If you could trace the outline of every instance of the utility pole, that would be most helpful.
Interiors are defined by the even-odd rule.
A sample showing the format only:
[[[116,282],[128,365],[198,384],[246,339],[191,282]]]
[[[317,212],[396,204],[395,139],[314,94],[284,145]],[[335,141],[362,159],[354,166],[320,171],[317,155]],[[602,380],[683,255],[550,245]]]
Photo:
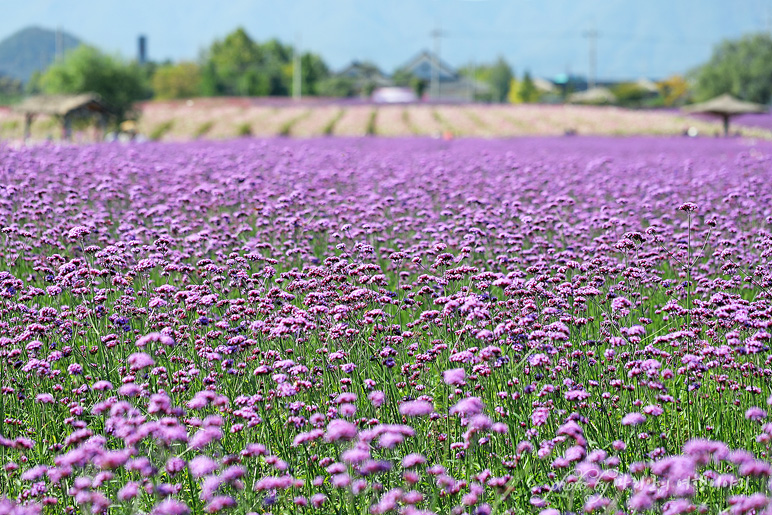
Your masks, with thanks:
[[[430,88],[432,99],[439,99],[440,95],[440,38],[445,35],[439,27],[432,31],[431,30],[430,35],[433,39],[434,43],[434,56],[432,65],[431,86]]]
[[[595,87],[596,83],[597,50],[597,39],[599,35],[598,31],[594,27],[592,29],[583,33],[584,37],[588,38],[589,46],[589,65],[588,88],[591,89]]]
[[[301,53],[300,49],[301,41],[301,37],[299,33],[296,36],[296,46],[293,55],[293,99],[297,101],[301,100]]]

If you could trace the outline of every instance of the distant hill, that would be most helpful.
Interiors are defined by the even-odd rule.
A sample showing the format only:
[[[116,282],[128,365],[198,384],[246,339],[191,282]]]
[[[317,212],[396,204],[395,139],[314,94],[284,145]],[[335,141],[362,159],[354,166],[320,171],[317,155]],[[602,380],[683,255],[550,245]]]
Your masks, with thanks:
[[[0,76],[6,76],[26,82],[35,71],[42,71],[55,61],[56,45],[56,31],[35,27],[27,27],[0,41]],[[62,52],[75,48],[82,43],[79,39],[65,32],[61,32]]]

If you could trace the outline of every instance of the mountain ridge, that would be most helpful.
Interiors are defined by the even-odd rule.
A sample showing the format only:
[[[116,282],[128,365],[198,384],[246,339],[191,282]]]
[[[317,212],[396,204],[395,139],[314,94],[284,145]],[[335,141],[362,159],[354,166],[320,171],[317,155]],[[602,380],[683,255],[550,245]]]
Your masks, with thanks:
[[[57,48],[57,31],[48,29],[38,26],[28,26],[0,41],[0,75],[27,82],[35,71],[42,71],[55,61]],[[83,42],[68,32],[60,31],[61,45],[61,51],[65,52],[75,48]]]

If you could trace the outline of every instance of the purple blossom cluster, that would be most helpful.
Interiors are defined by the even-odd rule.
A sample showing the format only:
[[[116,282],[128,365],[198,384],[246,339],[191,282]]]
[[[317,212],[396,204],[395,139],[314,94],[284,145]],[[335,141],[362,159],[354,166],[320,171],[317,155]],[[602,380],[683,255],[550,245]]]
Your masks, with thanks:
[[[266,140],[185,144],[0,147],[0,513],[335,513],[484,515],[494,513],[772,513],[772,422],[769,418],[772,326],[772,165],[772,145],[738,140],[582,139],[467,141],[332,139],[304,141]]]

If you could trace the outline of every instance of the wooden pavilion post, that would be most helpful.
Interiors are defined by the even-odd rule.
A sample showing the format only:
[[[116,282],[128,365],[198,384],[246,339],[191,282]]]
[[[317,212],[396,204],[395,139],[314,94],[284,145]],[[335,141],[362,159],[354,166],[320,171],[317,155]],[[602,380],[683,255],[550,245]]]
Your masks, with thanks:
[[[25,142],[29,140],[31,136],[31,125],[34,118],[34,114],[30,112],[25,113],[24,133],[23,137]]]
[[[72,133],[72,122],[71,118],[67,112],[62,118],[62,139],[65,141],[71,141]]]

